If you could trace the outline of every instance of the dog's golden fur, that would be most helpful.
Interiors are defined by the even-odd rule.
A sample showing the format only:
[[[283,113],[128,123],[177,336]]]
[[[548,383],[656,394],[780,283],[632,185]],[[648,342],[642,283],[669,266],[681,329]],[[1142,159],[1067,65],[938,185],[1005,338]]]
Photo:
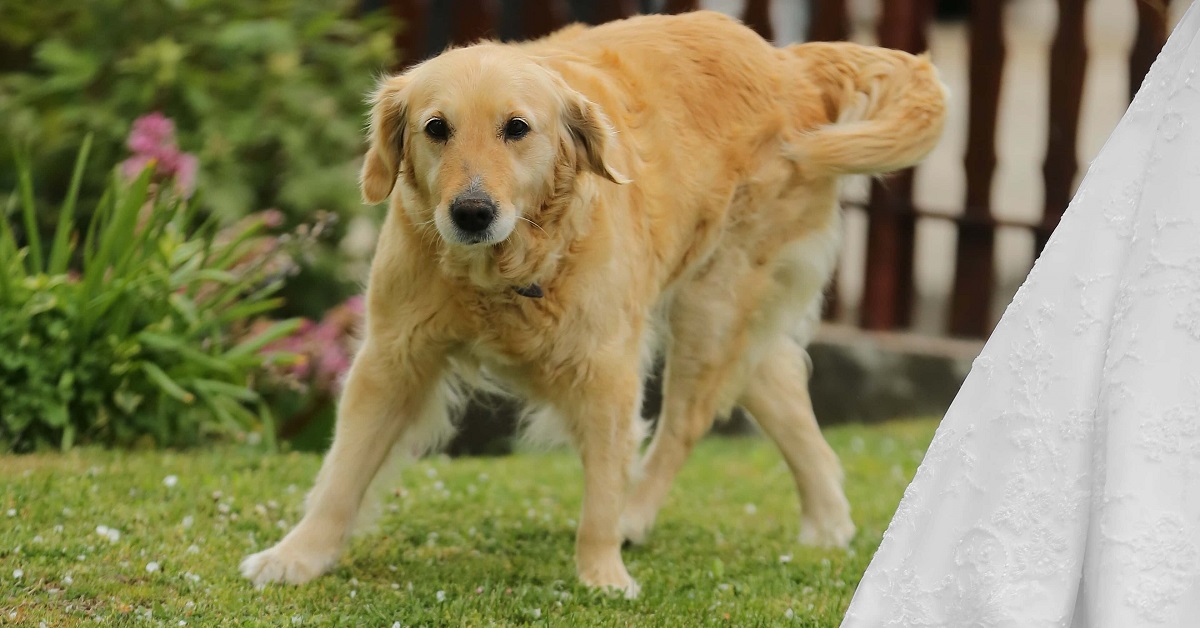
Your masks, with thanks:
[[[592,28],[570,27],[539,41],[516,45],[484,43],[447,52],[382,82],[373,97],[370,143],[360,181],[366,202],[392,200],[370,274],[365,341],[348,377],[332,446],[311,493],[305,518],[277,545],[244,561],[243,573],[256,582],[309,580],[332,566],[345,542],[366,489],[395,443],[420,448],[445,432],[445,383],[452,374],[482,371],[556,416],[583,459],[585,494],[575,556],[584,583],[638,592],[620,557],[621,542],[643,540],[676,472],[715,417],[743,405],[780,448],[795,477],[802,501],[801,542],[843,547],[854,533],[836,456],[821,438],[808,396],[805,346],[817,322],[821,291],[833,271],[838,246],[840,175],[896,170],[921,160],[940,137],[945,107],[944,90],[927,58],[849,43],[816,43],[774,48],[746,27],[714,12],[678,16],[644,16]],[[639,472],[634,464],[643,376],[656,351],[666,357],[663,412]],[[495,220],[481,242],[470,243],[456,227],[448,206],[468,192],[495,204]],[[514,116],[528,123],[527,136],[505,135]],[[444,138],[428,126],[434,117],[445,122]],[[543,299],[521,295],[541,288]]]

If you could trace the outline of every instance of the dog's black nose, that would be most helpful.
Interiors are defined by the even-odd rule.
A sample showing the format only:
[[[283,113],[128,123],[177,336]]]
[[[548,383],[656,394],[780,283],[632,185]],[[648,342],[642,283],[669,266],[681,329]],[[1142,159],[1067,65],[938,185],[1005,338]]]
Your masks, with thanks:
[[[479,233],[487,230],[495,218],[497,212],[497,208],[494,202],[485,196],[472,194],[461,196],[453,200],[450,205],[450,211],[451,219],[458,228],[467,233]]]

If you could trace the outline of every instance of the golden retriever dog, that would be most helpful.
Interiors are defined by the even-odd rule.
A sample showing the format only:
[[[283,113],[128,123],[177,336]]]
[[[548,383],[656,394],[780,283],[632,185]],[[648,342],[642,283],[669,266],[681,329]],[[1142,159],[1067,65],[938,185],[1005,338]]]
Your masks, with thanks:
[[[426,450],[448,434],[452,383],[480,373],[528,400],[538,415],[556,421],[582,458],[584,493],[575,553],[578,577],[588,586],[618,589],[631,598],[640,590],[621,560],[622,541],[643,542],[678,470],[716,418],[741,405],[778,446],[793,474],[802,503],[801,543],[845,547],[855,532],[837,458],[820,433],[807,391],[807,344],[818,322],[821,297],[839,251],[839,178],[847,174],[888,172],[915,164],[938,142],[945,112],[945,91],[927,57],[847,43],[815,43],[776,48],[733,19],[708,11],[674,16],[642,16],[589,28],[574,25],[540,40],[519,44],[484,43],[451,50],[381,82],[375,94],[361,187],[368,204],[391,200],[370,274],[363,344],[345,381],[333,440],[299,523],[276,546],[244,559],[240,571],[256,584],[308,581],[332,568],[346,544],[364,496],[392,449]],[[657,354],[666,358],[663,408],[653,441],[638,465],[643,379]]]

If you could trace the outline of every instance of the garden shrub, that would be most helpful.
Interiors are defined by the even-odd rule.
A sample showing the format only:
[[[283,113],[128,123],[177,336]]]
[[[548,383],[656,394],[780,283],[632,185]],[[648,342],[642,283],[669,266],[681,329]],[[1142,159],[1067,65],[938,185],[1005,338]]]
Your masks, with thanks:
[[[30,225],[37,211],[30,165],[19,157],[15,172],[19,184],[0,217],[0,451],[28,451],[52,446],[66,449],[77,443],[174,446],[192,445],[208,438],[259,429],[268,440],[274,437],[273,417],[254,386],[255,378],[271,361],[288,359],[287,354],[263,352],[265,346],[295,330],[299,321],[282,321],[252,328],[248,321],[271,314],[280,304],[277,292],[294,265],[288,262],[288,240],[268,235],[267,226],[280,222],[277,213],[259,213],[222,230],[213,219],[200,221],[180,166],[164,170],[152,159],[139,171],[127,166],[132,182],[114,175],[88,222],[77,218],[76,205],[87,168],[88,142],[76,160],[53,237],[43,240],[33,228],[25,246],[18,245],[13,222]],[[166,155],[172,148],[170,134],[154,136],[159,144],[141,146]]]

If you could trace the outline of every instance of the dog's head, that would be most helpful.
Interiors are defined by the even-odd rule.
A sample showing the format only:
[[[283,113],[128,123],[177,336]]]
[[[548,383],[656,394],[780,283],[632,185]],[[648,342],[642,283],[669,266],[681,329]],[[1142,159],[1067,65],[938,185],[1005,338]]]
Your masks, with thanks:
[[[565,83],[561,76],[518,49],[498,44],[484,44],[447,52],[421,64],[402,75],[385,78],[373,96],[369,148],[360,178],[365,202],[380,203],[398,186],[402,208],[417,226],[434,226],[449,252],[484,251],[509,239],[520,228],[540,230],[539,215],[556,197],[569,192],[575,177],[588,172],[618,184],[626,182],[611,159],[615,141],[611,124],[600,108]]]

